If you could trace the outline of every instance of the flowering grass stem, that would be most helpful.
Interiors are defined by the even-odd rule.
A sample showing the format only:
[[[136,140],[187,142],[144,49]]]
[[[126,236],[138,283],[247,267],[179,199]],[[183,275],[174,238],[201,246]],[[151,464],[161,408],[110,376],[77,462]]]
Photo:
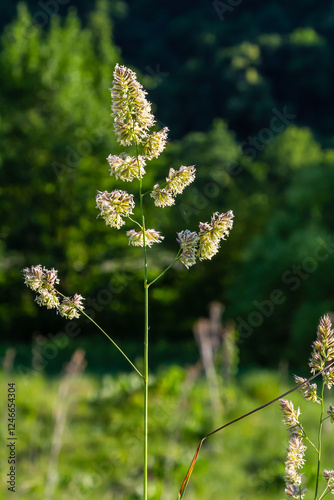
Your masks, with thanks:
[[[142,226],[137,221],[133,219],[129,216],[130,217],[128,217],[130,221],[131,219],[131,221],[139,226],[141,230],[143,230]]]
[[[324,405],[324,392],[325,382],[322,383],[320,402],[321,407],[320,414],[320,419],[318,433],[318,453],[317,468],[316,483],[314,500],[317,500],[318,489],[319,483],[320,470],[321,460],[322,436],[323,421]]]
[[[119,229],[127,222],[123,219],[128,219],[138,226],[141,230],[130,229],[126,234],[130,245],[143,248],[144,263],[143,276],[144,300],[144,367],[141,373],[116,343],[84,310],[83,297],[77,293],[73,297],[65,297],[53,287],[59,282],[57,271],[53,268],[49,270],[39,264],[23,270],[25,284],[37,294],[35,299],[38,305],[53,309],[62,316],[70,320],[79,317],[81,313],[87,318],[107,337],[143,380],[144,384],[144,441],[143,500],[148,500],[148,446],[149,352],[149,287],[164,275],[178,260],[188,269],[196,263],[196,257],[200,260],[209,259],[218,252],[221,241],[226,239],[233,224],[233,214],[231,210],[221,214],[217,212],[213,214],[210,223],[200,223],[199,235],[186,229],[178,232],[176,241],[180,244],[179,250],[171,264],[148,284],[148,263],[147,248],[162,241],[164,237],[161,233],[153,228],[146,228],[143,199],[148,194],[153,198],[155,206],[162,208],[174,205],[176,196],[182,193],[195,179],[195,166],[182,166],[177,170],[170,168],[163,189],[156,183],[151,190],[143,193],[143,177],[147,162],[158,157],[166,147],[168,128],[165,127],[159,131],[150,131],[157,121],[151,111],[151,104],[146,98],[147,93],[137,79],[135,72],[124,66],[115,64],[113,85],[111,89],[112,103],[112,115],[114,119],[114,130],[117,142],[124,146],[135,146],[136,152],[134,157],[123,152],[118,156],[111,154],[107,158],[110,168],[110,175],[124,182],[131,182],[136,178],[139,182],[140,222],[132,218],[136,206],[133,194],[123,190],[116,189],[110,192],[98,190],[96,196],[96,208],[108,227]],[[63,298],[61,303],[58,294]]]
[[[163,271],[152,281],[147,285],[148,287],[152,285],[153,284],[169,270],[179,259],[181,254],[181,249],[180,249],[177,255],[168,267]]]
[[[319,371],[293,388],[287,391],[279,396],[268,402],[250,411],[235,419],[212,431],[203,437],[200,442],[198,446],[194,456],[181,487],[178,494],[177,500],[181,500],[183,498],[187,486],[191,476],[200,450],[204,441],[210,436],[215,434],[229,426],[259,411],[279,400],[294,392],[321,374],[326,370],[327,371],[330,367],[334,365],[334,360],[323,369]],[[320,459],[319,457],[318,468],[318,479],[319,477],[320,463]],[[318,435],[321,436],[321,431]],[[322,390],[323,393],[324,386]],[[319,455],[320,458],[320,452]]]
[[[139,176],[139,189],[140,211],[142,224],[143,240],[144,262],[144,313],[145,317],[144,326],[144,378],[143,376],[144,384],[144,437],[143,450],[144,454],[143,461],[143,500],[147,500],[148,496],[148,402],[149,396],[148,392],[149,372],[149,358],[148,360],[149,339],[148,335],[149,331],[149,325],[148,306],[149,302],[147,272],[147,254],[146,235],[145,233],[146,229],[143,203],[142,184],[142,177],[140,174],[140,165],[138,148],[138,144],[136,142],[136,153]]]
[[[99,324],[98,324],[83,310],[82,309],[81,314],[82,314],[88,319],[106,336],[118,350],[128,362],[141,378],[144,379],[144,377],[141,373],[128,357],[117,344],[102,328]],[[62,293],[57,290],[57,292],[61,297],[66,298]],[[74,302],[73,305],[75,306]]]

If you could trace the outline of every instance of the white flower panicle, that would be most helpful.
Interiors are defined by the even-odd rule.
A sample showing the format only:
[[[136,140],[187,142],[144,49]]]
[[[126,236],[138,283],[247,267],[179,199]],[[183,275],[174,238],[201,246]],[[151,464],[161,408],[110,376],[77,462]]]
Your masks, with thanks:
[[[153,158],[157,158],[164,150],[166,146],[167,140],[167,136],[169,129],[165,127],[157,132],[153,132],[147,139],[143,146],[142,155],[149,160]]]
[[[333,405],[330,405],[328,410],[327,413],[329,415],[331,423],[334,423],[334,409]]]
[[[166,188],[160,188],[159,184],[155,184],[150,196],[154,199],[154,202],[155,206],[160,207],[172,206],[175,202],[175,200],[170,192],[168,192]]]
[[[323,473],[323,475],[327,483],[327,486],[329,490],[333,495],[334,493],[334,472],[333,470],[327,471],[329,470],[324,470]]]
[[[197,254],[200,260],[211,259],[219,250],[221,240],[224,240],[229,234],[230,229],[233,227],[233,218],[234,216],[232,211],[228,211],[228,212],[221,214],[217,212],[212,215],[211,223],[200,223],[199,239],[200,237],[198,253]]]
[[[155,243],[160,243],[164,238],[159,232],[153,229],[145,229],[145,246],[151,247]],[[142,247],[144,246],[143,230],[138,232],[134,230],[130,230],[126,233],[129,238],[129,244]]]
[[[114,175],[118,179],[124,181],[131,182],[135,178],[140,180],[145,173],[145,160],[142,156],[138,156],[138,161],[136,157],[132,157],[122,152],[119,156],[109,155],[107,159],[110,166],[110,175]]]
[[[110,193],[106,191],[98,191],[96,198],[96,206],[101,212],[99,215],[103,217],[107,225],[119,229],[125,222],[122,217],[127,217],[132,214],[135,204],[134,205],[133,195],[121,190],[115,190]]]
[[[152,192],[151,191],[151,196],[154,200],[155,205],[161,207],[170,206],[174,204],[174,198],[172,198],[178,194],[181,194],[185,188],[193,182],[195,178],[195,166],[181,166],[177,172],[172,168],[170,168],[168,177],[166,179],[166,184],[164,188],[160,188],[159,184],[155,185]]]
[[[49,291],[46,289],[41,289],[35,299],[38,305],[42,306],[46,306],[48,310],[49,309],[58,308],[59,304],[59,300],[55,290]]]
[[[178,238],[177,239],[178,242],[182,251],[180,258],[180,261],[184,264],[187,269],[196,263],[196,255],[198,246],[199,238],[198,234],[196,232],[192,232],[187,229],[178,233],[177,234]]]
[[[287,459],[285,465],[285,471],[286,493],[295,498],[300,498],[302,494],[301,486],[302,478],[303,474],[299,471],[305,463],[304,455],[307,448],[303,443],[302,439],[298,436],[292,436],[289,442],[288,448]],[[297,494],[299,496],[294,496]]]
[[[302,437],[304,434],[303,428],[299,422],[300,409],[295,410],[292,402],[281,398],[279,401],[283,414],[283,421],[289,432],[289,441],[287,457],[285,464],[285,480],[286,486],[285,493],[292,498],[302,498],[307,490],[305,488],[301,488],[302,475],[299,471],[305,463],[304,456],[307,447],[303,444]]]
[[[84,308],[83,304],[82,303],[84,299],[81,295],[77,294],[75,294],[73,298],[69,297],[64,298],[62,302],[58,307],[58,311],[60,315],[69,319],[79,318],[80,314],[80,313]]]
[[[177,172],[172,168],[170,168],[168,177],[166,179],[166,189],[174,195],[181,194],[187,186],[191,184],[195,179],[195,165],[191,166],[181,166]]]
[[[304,487],[302,488],[298,486],[288,485],[287,484],[285,491],[286,495],[293,498],[298,499],[303,499],[306,493],[307,493],[307,489]]]
[[[283,414],[283,421],[284,425],[288,428],[290,436],[295,435],[303,435],[303,430],[302,426],[299,421],[299,417],[301,413],[300,408],[294,409],[293,403],[288,401],[284,399],[280,399],[279,404],[281,407]]]
[[[34,291],[38,292],[43,289],[43,290],[52,291],[54,287],[54,285],[59,283],[58,273],[53,267],[50,271],[44,267],[38,265],[23,269],[24,281],[26,285]]]
[[[286,464],[286,478],[289,483],[298,486],[301,484],[301,474],[296,472],[303,466],[305,462],[304,455],[307,448],[303,443],[301,437],[297,436],[292,436],[289,442],[288,448],[288,452]]]
[[[306,380],[308,379],[304,378],[294,375],[294,379],[297,385],[303,383],[303,384],[299,389],[300,392],[306,400],[318,403],[320,404],[320,401],[317,395],[317,387],[316,383],[311,384]]]
[[[137,79],[136,73],[132,71],[127,67],[116,64],[114,71],[114,77],[113,86],[111,90],[112,103],[112,114],[114,118],[114,129],[117,141],[126,146],[136,143],[141,143],[145,141],[147,136],[147,131],[154,125],[155,121],[153,114],[151,112],[151,103],[147,101],[146,96],[147,93]]]
[[[38,305],[47,307],[47,309],[56,309],[63,316],[65,316],[69,319],[78,318],[80,313],[84,308],[82,304],[83,298],[81,295],[75,294],[74,299],[66,298],[60,303],[58,295],[60,295],[54,286],[59,283],[58,272],[54,269],[49,270],[44,267],[38,265],[23,269],[25,284],[38,294],[35,299]]]
[[[317,331],[317,337],[313,344],[313,349],[309,363],[311,369],[311,373],[315,374],[316,372],[324,369],[328,363],[334,361],[334,331],[332,328],[332,324],[329,316],[326,315],[320,319]],[[334,370],[332,366],[330,369],[324,371],[322,375],[324,381],[328,388],[330,389],[334,382]]]

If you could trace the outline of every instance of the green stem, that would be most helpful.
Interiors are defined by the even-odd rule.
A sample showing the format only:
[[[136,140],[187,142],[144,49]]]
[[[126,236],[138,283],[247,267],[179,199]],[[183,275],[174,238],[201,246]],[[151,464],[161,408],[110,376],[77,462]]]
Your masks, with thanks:
[[[317,453],[319,452],[317,448],[314,444],[306,435],[307,434],[303,434],[303,436],[310,444],[316,451]]]
[[[329,492],[328,485],[322,494],[319,498],[319,500],[322,500]]]
[[[146,229],[143,205],[142,182],[142,178],[140,174],[140,167],[139,160],[138,145],[136,145],[137,160],[139,176],[139,187],[140,209],[142,223],[143,239],[144,261],[144,308],[145,312],[144,335],[144,395],[144,460],[143,483],[143,500],[148,500],[148,396],[148,380],[149,376],[148,371],[148,332],[149,328],[148,323],[148,293],[147,270],[147,249],[145,235],[145,231]]]
[[[152,281],[147,285],[148,287],[152,285],[154,283],[161,277],[174,265],[177,260],[179,260],[180,256],[181,250],[180,250],[177,255],[168,267],[162,272]]]
[[[101,326],[96,323],[84,310],[80,310],[81,315],[82,314],[90,320],[113,344],[123,356],[134,369],[143,380],[145,376],[141,374],[141,373],[127,356],[111,337],[103,330]],[[57,290],[55,291],[63,298],[69,299],[65,296],[62,293]],[[75,303],[73,303],[74,308],[75,307]]]
[[[128,215],[128,219],[132,220],[131,221],[139,226],[141,230],[143,229],[141,225],[136,221],[129,216]]]
[[[324,404],[324,400],[323,402],[324,394],[324,390],[325,384],[323,381],[322,385],[321,394],[321,410],[319,426],[318,435],[318,455],[317,472],[316,483],[314,500],[317,500],[318,488],[319,484],[320,468],[321,457],[322,437],[323,418]]]
[[[145,331],[144,354],[144,376],[145,374],[144,382],[145,386],[144,391],[144,496],[144,500],[147,500],[147,482],[148,460],[148,328],[148,287],[146,282],[145,289]]]

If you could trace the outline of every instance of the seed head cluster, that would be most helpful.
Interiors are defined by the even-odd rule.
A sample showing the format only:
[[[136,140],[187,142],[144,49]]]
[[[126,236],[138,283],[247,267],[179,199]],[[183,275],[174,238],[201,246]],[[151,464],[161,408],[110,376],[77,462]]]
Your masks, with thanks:
[[[76,293],[73,298],[69,297],[63,297],[61,302],[59,299],[60,293],[55,289],[55,285],[59,283],[58,272],[54,269],[49,270],[44,267],[38,265],[23,269],[24,281],[27,286],[37,293],[35,300],[38,305],[47,307],[49,309],[56,309],[59,314],[69,319],[78,318],[80,315],[80,311],[84,310],[83,303],[83,297]]]
[[[196,232],[192,232],[186,229],[187,230],[182,231],[177,234],[178,236],[177,240],[180,245],[181,253],[180,257],[180,261],[184,264],[187,269],[196,263],[196,255],[198,246],[199,238],[198,234]]]
[[[121,153],[119,156],[109,155],[107,159],[109,163],[110,167],[110,174],[115,176],[115,178],[124,181],[130,182],[134,179],[140,179],[145,173],[145,160],[142,156],[138,156],[138,158],[127,155],[125,153]]]
[[[121,144],[125,146],[144,142],[147,137],[147,131],[155,124],[155,120],[151,110],[151,103],[147,101],[146,96],[147,92],[143,88],[141,84],[137,81],[136,73],[126,67],[116,64],[113,77],[114,75],[113,87],[111,88],[112,106],[112,114],[114,118],[114,129],[117,140]]]
[[[296,499],[303,498],[306,492],[306,488],[301,488],[302,474],[300,470],[305,462],[304,457],[306,449],[302,439],[304,434],[303,428],[299,421],[300,409],[295,409],[293,403],[284,399],[278,400],[283,413],[283,419],[284,425],[289,429],[289,441],[287,453],[287,458],[285,464],[285,482],[286,486],[285,493],[289,496]]]
[[[116,64],[113,75],[113,82],[111,90],[112,110],[116,140],[123,146],[129,146],[133,151],[129,154],[123,152],[118,155],[110,154],[107,158],[110,168],[110,175],[119,181],[127,182],[138,181],[142,224],[132,218],[135,208],[134,195],[120,189],[97,191],[96,198],[96,207],[107,226],[118,229],[127,223],[126,219],[133,221],[139,226],[139,230],[130,229],[126,233],[131,246],[150,247],[156,243],[160,243],[164,238],[158,230],[146,228],[143,213],[143,197],[148,193],[153,199],[156,207],[169,207],[175,204],[175,197],[183,192],[195,179],[195,166],[182,166],[177,170],[170,168],[165,181],[161,186],[155,182],[152,189],[142,194],[143,178],[146,173],[148,161],[159,157],[164,150],[168,140],[168,128],[164,127],[160,130],[150,130],[157,124],[151,109],[151,103],[146,99],[147,93],[137,79],[136,73],[123,65]],[[187,229],[177,233],[177,241],[180,247],[177,257],[187,269],[195,264],[197,256],[199,260],[210,259],[218,252],[221,241],[227,237],[233,225],[233,212],[229,211],[221,214],[217,212],[213,214],[210,223],[200,223],[198,234]],[[77,318],[83,309],[83,297],[77,293],[72,297],[64,297],[54,288],[59,282],[56,269],[49,270],[39,265],[23,270],[26,285],[37,293],[36,300],[39,305],[52,309],[56,309],[59,314],[69,319]]]
[[[332,328],[332,324],[329,315],[326,315],[320,319],[317,331],[317,337],[313,344],[313,348],[310,360],[309,365],[313,374],[325,368],[330,362],[334,361],[334,331]],[[323,372],[322,376],[325,383],[329,390],[334,382],[334,369],[332,367]]]
[[[300,392],[306,400],[318,403],[320,404],[320,400],[317,395],[317,385],[316,383],[310,384],[310,382],[307,382],[307,379],[294,375],[294,379],[297,385],[302,384],[299,389]]]
[[[188,186],[194,181],[195,177],[195,166],[181,166],[177,172],[172,168],[170,168],[168,177],[166,179],[165,187],[161,188],[159,184],[155,184],[152,193],[151,191],[151,196],[154,200],[155,206],[161,207],[170,206],[174,204],[175,202],[174,198],[177,194],[181,194],[187,186]]]
[[[233,227],[233,218],[234,216],[232,211],[228,211],[228,212],[221,214],[217,212],[213,214],[210,223],[200,223],[198,256],[200,260],[211,259],[219,250],[221,240],[224,240],[229,234],[230,229]]]
[[[103,217],[107,225],[118,229],[125,224],[123,217],[127,217],[132,214],[135,204],[134,205],[133,195],[121,190],[115,190],[110,193],[106,191],[98,191],[96,198],[96,206],[100,211],[99,215]]]
[[[334,494],[334,472],[333,470],[327,471],[329,470],[324,470],[323,473],[323,475],[327,483],[328,490],[333,494]]]
[[[289,441],[288,452],[285,469],[286,494],[290,497],[298,499],[304,497],[307,488],[301,488],[302,474],[300,470],[305,462],[304,455],[306,448],[303,443],[303,438],[307,438],[304,430],[299,421],[300,409],[294,409],[293,403],[283,399],[280,399],[279,403],[283,412],[283,421],[289,431]],[[317,331],[316,339],[312,345],[312,352],[309,362],[309,366],[313,375],[320,371],[323,378],[323,385],[325,385],[330,389],[334,382],[334,370],[330,365],[334,359],[334,332],[329,315],[325,315],[320,319]],[[321,404],[323,413],[323,399],[317,395],[317,383],[310,383],[309,379],[294,375],[295,382],[298,386],[299,391],[303,396],[305,400]],[[334,471],[330,471],[324,470],[323,475],[327,482],[327,492],[334,493]],[[334,424],[334,407],[330,405],[327,415],[321,422],[327,418]]]
[[[143,230],[139,231],[131,230],[126,233],[129,238],[129,245],[144,247],[144,234],[145,234],[145,245],[151,247],[155,243],[160,243],[164,238],[159,232],[153,229],[146,229],[145,232]]]

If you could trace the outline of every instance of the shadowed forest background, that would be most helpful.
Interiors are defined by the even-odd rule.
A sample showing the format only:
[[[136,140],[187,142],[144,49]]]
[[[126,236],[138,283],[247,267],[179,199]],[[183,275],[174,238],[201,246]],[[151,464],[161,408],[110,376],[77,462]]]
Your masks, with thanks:
[[[39,263],[59,270],[64,293],[79,292],[88,299],[86,305],[121,342],[135,341],[141,328],[141,285],[137,285],[141,270],[138,250],[128,247],[126,235],[106,227],[102,220],[96,220],[95,197],[96,189],[109,189],[116,184],[108,173],[106,156],[120,152],[113,137],[109,90],[116,61],[133,67],[148,90],[158,121],[170,129],[168,149],[150,168],[149,178],[163,178],[168,168],[196,164],[198,178],[173,207],[149,212],[150,224],[165,233],[164,249],[151,250],[154,273],[162,269],[177,252],[176,231],[196,228],[199,220],[205,222],[213,211],[234,210],[236,227],[214,261],[200,263],[188,271],[176,266],[152,292],[151,315],[152,341],[179,358],[193,359],[187,341],[192,342],[192,325],[199,315],[207,315],[209,302],[217,300],[225,304],[225,319],[235,322],[242,340],[241,363],[277,366],[282,359],[295,365],[306,360],[309,344],[320,315],[333,309],[333,255],[334,109],[333,29],[334,9],[333,2],[242,2],[235,8],[224,2],[121,2],[64,2],[47,7],[42,3],[1,4],[2,33],[0,62],[1,82],[1,242],[1,334],[3,343],[29,343],[36,332],[55,335],[65,329],[63,319],[38,307],[22,281],[21,268]],[[92,326],[80,321],[80,340],[93,336],[96,347],[102,342]],[[103,346],[97,362],[100,368],[111,368]],[[270,305],[272,291],[281,290],[277,303]]]
[[[49,500],[53,498],[139,500],[141,451],[140,444],[142,402],[139,384],[110,343],[84,318],[70,322],[38,306],[22,280],[22,268],[39,264],[59,271],[61,293],[84,295],[86,310],[140,366],[143,323],[142,262],[140,249],[129,246],[125,232],[107,227],[95,208],[95,192],[120,187],[110,175],[106,156],[122,152],[113,135],[110,92],[116,62],[132,68],[147,91],[159,124],[170,129],[166,152],[148,165],[145,183],[163,179],[170,168],[196,164],[197,178],[172,207],[157,209],[147,196],[146,220],[166,237],[163,244],[149,250],[151,280],[172,261],[178,250],[175,233],[187,228],[193,232],[216,211],[234,210],[234,227],[218,255],[187,270],[176,264],[152,289],[150,300],[151,369],[152,373],[150,431],[153,458],[150,464],[152,500],[175,498],[199,439],[211,428],[267,401],[289,387],[289,371],[304,373],[320,315],[333,312],[334,204],[334,4],[331,0],[301,2],[256,0],[227,1],[77,0],[0,3],[1,42],[0,55],[0,198],[1,202],[0,239],[0,357],[3,367],[0,384],[4,394],[9,373],[19,375],[18,406],[21,469],[20,498]],[[282,498],[286,433],[277,406],[266,411],[208,443],[199,462],[189,499],[222,498],[221,489],[224,484],[224,497],[239,500]],[[220,391],[216,403],[202,374],[193,328],[200,317],[208,317],[211,302],[223,304],[223,327],[232,335]],[[62,418],[68,419],[68,426],[59,427]],[[80,375],[74,382],[68,375]],[[316,471],[307,465],[310,476]]]

